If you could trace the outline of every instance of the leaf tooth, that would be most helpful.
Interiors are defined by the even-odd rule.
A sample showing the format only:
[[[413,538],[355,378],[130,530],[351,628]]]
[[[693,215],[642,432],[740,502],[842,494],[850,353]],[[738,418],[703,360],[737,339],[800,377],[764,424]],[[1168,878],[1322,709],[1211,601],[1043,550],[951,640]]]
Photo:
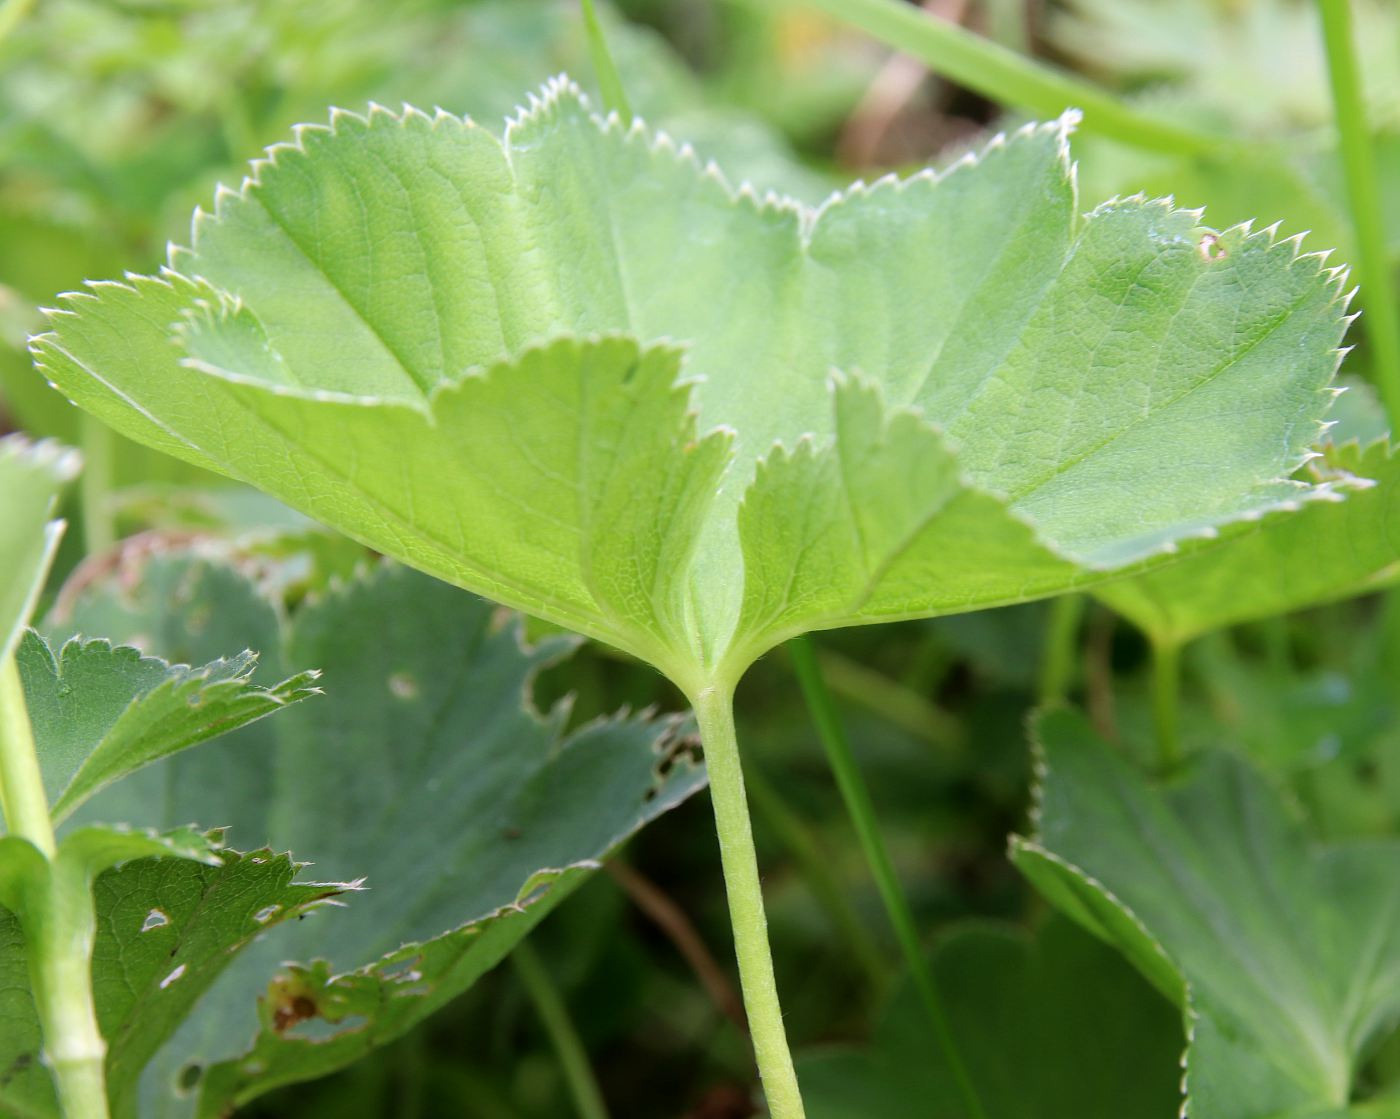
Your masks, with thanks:
[[[1278,243],[1283,246],[1287,246],[1291,248],[1293,255],[1293,261],[1296,262],[1312,255],[1304,252],[1303,247],[1304,240],[1311,231],[1305,230],[1282,239]]]
[[[373,126],[377,118],[384,119],[404,126],[413,114],[410,110],[399,114],[378,101],[370,100],[367,104],[365,123],[369,126]],[[405,111],[410,109],[405,102]]]
[[[1338,265],[1323,269],[1323,274],[1328,278],[1329,282],[1334,282],[1339,286],[1343,285],[1349,274],[1349,266],[1344,263]]]
[[[333,133],[338,133],[343,129],[347,130],[362,131],[370,126],[370,121],[368,117],[340,106],[332,106],[329,111],[329,130]],[[315,125],[308,125],[301,131],[306,132],[313,132],[319,127]],[[273,148],[268,148],[268,153],[272,152]]]

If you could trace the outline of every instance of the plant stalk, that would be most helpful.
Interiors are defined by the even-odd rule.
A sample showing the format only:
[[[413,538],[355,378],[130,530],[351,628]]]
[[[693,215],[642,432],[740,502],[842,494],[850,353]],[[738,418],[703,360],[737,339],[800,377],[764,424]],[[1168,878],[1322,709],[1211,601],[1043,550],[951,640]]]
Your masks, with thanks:
[[[823,677],[831,691],[876,713],[893,725],[951,755],[965,749],[965,733],[959,721],[912,688],[858,662],[827,649],[820,649],[817,654]]]
[[[1078,635],[1086,604],[1085,596],[1078,594],[1066,594],[1051,601],[1038,692],[1039,704],[1046,706],[1064,702],[1074,677]]]
[[[822,847],[812,830],[782,797],[759,769],[751,765],[748,774],[748,787],[753,807],[762,823],[774,833],[796,862],[810,892],[863,971],[875,997],[880,998],[889,986],[890,970],[873,937],[861,922],[849,898],[833,872],[829,855]]]
[[[0,799],[9,833],[32,843],[48,859],[47,874],[27,892],[22,920],[35,1003],[43,1032],[45,1061],[53,1075],[63,1114],[69,1119],[108,1119],[104,1065],[107,1046],[98,1027],[90,973],[96,926],[90,869],[58,853],[18,668],[11,655],[0,666]]]
[[[703,744],[742,989],[759,1073],[772,1119],[805,1119],[805,1113],[785,1032],[767,932],[767,924],[732,711],[733,689],[712,685],[701,690],[692,700]]]
[[[1319,0],[1321,20],[1348,195],[1350,214],[1356,238],[1357,266],[1365,303],[1365,324],[1373,355],[1375,379],[1387,411],[1392,432],[1400,431],[1400,296],[1388,256],[1376,163],[1355,50],[1350,0]]]
[[[511,961],[549,1037],[558,1058],[579,1119],[608,1119],[608,1112],[585,1049],[574,1026],[566,1005],[534,948],[526,940],[518,944],[511,954]]]
[[[56,855],[56,842],[22,684],[15,658],[11,653],[0,664],[0,804],[9,834],[27,840],[51,861]]]
[[[838,715],[823,682],[810,640],[801,636],[788,644],[806,702],[826,752],[849,816],[856,831],[916,987],[947,1065],[971,1119],[986,1119],[986,1113],[961,1054],[918,935],[914,916],[878,827],[875,809]]]
[[[1070,106],[1083,110],[1082,128],[1133,146],[1179,155],[1201,155],[1228,145],[1229,138],[1196,130],[1136,109],[1108,93],[1067,73],[1025,57],[947,20],[937,18],[899,0],[785,0],[815,8],[853,26],[896,49],[911,54],[942,75],[997,102],[1041,115],[1057,116]]]
[[[1181,665],[1180,660],[1180,644],[1169,640],[1154,640],[1151,645],[1152,653],[1152,707],[1159,766],[1163,774],[1172,771],[1182,760],[1179,723]]]
[[[106,1044],[98,1026],[91,980],[92,956],[97,926],[89,869],[61,855],[53,862],[46,890],[36,892],[23,919],[30,960],[31,979],[44,1039],[44,1056],[54,1078],[64,1115],[69,1119],[105,1119],[108,1115],[105,1079]]]

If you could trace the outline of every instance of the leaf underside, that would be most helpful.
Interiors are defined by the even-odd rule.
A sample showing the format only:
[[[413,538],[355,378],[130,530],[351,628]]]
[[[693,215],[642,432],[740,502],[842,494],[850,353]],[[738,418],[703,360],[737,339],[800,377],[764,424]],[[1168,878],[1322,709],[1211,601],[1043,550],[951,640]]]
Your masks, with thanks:
[[[1186,1007],[1191,1039],[1186,1061],[1187,1114],[1193,1119],[1262,1119],[1377,1114],[1369,1103],[1350,1109],[1368,1049],[1390,1031],[1400,1013],[1400,941],[1394,916],[1400,903],[1400,844],[1393,840],[1320,844],[1307,837],[1272,787],[1240,758],[1206,754],[1183,779],[1153,787],[1072,712],[1054,712],[1040,718],[1037,735],[1043,769],[1033,838],[1013,840],[1013,860],[1054,904],[1124,952],[1161,989]]]
[[[1198,213],[1131,198],[1079,215],[1066,141],[1069,121],[1026,129],[945,173],[854,188],[816,210],[738,192],[663,135],[601,121],[569,83],[557,80],[498,136],[446,114],[341,114],[271,151],[241,192],[224,191],[165,273],[72,295],[34,349],[41,368],[68,396],[131,436],[266,489],[286,502],[434,575],[637,653],[693,691],[713,678],[731,681],[764,649],[804,629],[951,612],[1052,594],[1317,492],[1289,479],[1318,433],[1343,327],[1342,277],[1268,232],[1204,230]]]
[[[1262,619],[1379,589],[1400,578],[1400,457],[1384,438],[1363,448],[1355,444],[1326,448],[1320,461],[1322,470],[1339,472],[1366,488],[1349,488],[1344,501],[1317,501],[1288,516],[1271,517],[1226,542],[1149,573],[1103,586],[1095,594],[1159,642],[1179,643],[1221,627]]]

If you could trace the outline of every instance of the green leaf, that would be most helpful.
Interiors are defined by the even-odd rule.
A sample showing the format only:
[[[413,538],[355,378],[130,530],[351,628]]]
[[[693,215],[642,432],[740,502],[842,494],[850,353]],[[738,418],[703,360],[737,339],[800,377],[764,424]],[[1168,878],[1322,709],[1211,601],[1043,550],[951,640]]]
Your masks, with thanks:
[[[61,842],[59,860],[75,860],[93,875],[113,864],[122,865],[96,877],[93,889],[98,923],[92,961],[94,995],[101,1031],[108,1044],[107,1081],[114,1100],[134,1099],[139,1073],[219,975],[257,937],[281,922],[306,916],[330,898],[354,886],[294,882],[301,865],[267,850],[245,854],[220,850],[216,843],[187,830],[166,835],[90,827],[74,832]],[[29,989],[27,953],[21,931],[22,896],[0,882],[0,1002],[5,1008],[0,1031],[0,1112],[26,1119],[55,1119],[60,1114],[47,1069],[40,1061],[41,1029]],[[50,867],[23,839],[0,838],[0,879],[13,876],[22,863],[28,867],[26,889],[39,888]]]
[[[34,349],[41,369],[73,399],[137,440],[252,483],[376,548],[439,577],[636,653],[692,692],[735,680],[754,656],[802,629],[952,612],[1040,597],[1142,562],[1271,509],[1331,491],[1290,480],[1318,431],[1343,327],[1342,276],[1270,232],[1206,230],[1198,213],[1139,198],[1114,201],[1080,217],[1066,141],[1071,120],[1026,129],[945,173],[856,187],[816,209],[738,191],[664,135],[604,124],[563,79],[508,126],[504,140],[447,114],[341,113],[272,150],[240,192],[223,191],[165,274],[74,294]]]
[[[942,938],[931,961],[963,1059],[989,1119],[1175,1119],[1180,1100],[1178,1059],[1183,1045],[1180,1016],[1111,951],[1064,920],[1052,920],[1032,936],[1010,925],[970,924]],[[820,1051],[800,1057],[798,1067],[810,1119],[913,1119],[962,1114],[961,1097],[929,1028],[927,1014],[907,981],[884,1010],[869,1048]]]
[[[38,633],[30,630],[19,645],[17,659],[54,820],[61,821],[102,788],[163,757],[218,736],[317,693],[315,671],[303,672],[267,689],[250,681],[258,656],[250,651],[196,668],[142,655],[136,648],[112,645],[108,640],[68,640],[56,654]]]
[[[227,749],[188,752],[169,758],[108,789],[83,809],[83,815],[144,819],[219,818],[240,835],[315,855],[318,877],[365,877],[369,889],[328,920],[295,924],[269,934],[212,990],[146,1078],[141,1116],[185,1115],[194,1101],[173,1091],[178,1080],[203,1072],[202,1113],[213,1114],[282,1084],[331,1072],[398,1036],[471,985],[636,829],[702,787],[703,773],[690,757],[677,719],[623,715],[565,732],[568,705],[537,714],[528,701],[534,674],[572,649],[574,639],[558,636],[526,648],[517,620],[458,590],[398,566],[385,566],[296,609],[274,641],[264,635],[278,613],[236,569],[175,553],[148,557],[133,591],[123,576],[89,586],[72,604],[71,626],[125,616],[129,634],[190,633],[189,619],[218,618],[223,642],[240,623],[269,650],[259,671],[282,673],[279,661],[322,664],[328,698],[240,730]]]
[[[1355,444],[1325,448],[1320,477],[1331,471],[1360,481],[1366,488],[1349,490],[1344,501],[1308,503],[1297,511],[1268,517],[1251,530],[1162,569],[1100,588],[1095,594],[1157,641],[1178,644],[1220,627],[1256,620],[1364,593],[1393,583],[1400,575],[1400,457],[1385,438],[1363,449]]]
[[[5,573],[0,583],[0,662],[11,654],[40,593],[62,531],[62,523],[49,521],[62,486],[78,472],[78,455],[53,443],[32,444],[18,435],[0,439],[0,572]]]
[[[1013,859],[1052,902],[1125,953],[1158,987],[1184,1004],[1192,1026],[1186,1065],[1187,1114],[1194,1119],[1263,1119],[1267,1117],[1371,1114],[1366,1106],[1351,1107],[1367,1054],[1400,1016],[1400,994],[1394,981],[1400,961],[1394,914],[1400,902],[1400,841],[1385,840],[1322,844],[1310,839],[1274,790],[1240,758],[1219,754],[1203,756],[1183,778],[1152,786],[1074,713],[1053,712],[1041,718],[1036,731],[1043,769],[1033,839],[1013,839]]]

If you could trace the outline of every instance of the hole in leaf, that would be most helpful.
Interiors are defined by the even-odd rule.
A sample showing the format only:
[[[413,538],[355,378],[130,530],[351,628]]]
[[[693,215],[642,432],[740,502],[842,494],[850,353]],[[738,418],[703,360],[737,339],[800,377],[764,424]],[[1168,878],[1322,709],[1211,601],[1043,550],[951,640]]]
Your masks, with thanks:
[[[159,986],[163,990],[167,988],[182,977],[186,970],[186,965],[182,963],[179,965],[162,980]]]
[[[1219,236],[1211,231],[1202,235],[1198,248],[1202,258],[1209,262],[1215,262],[1227,258],[1230,253],[1221,245]]]
[[[170,919],[164,912],[159,909],[152,909],[148,913],[143,923],[140,931],[144,933],[160,927],[166,926],[170,923]]]
[[[274,904],[265,907],[254,914],[254,920],[260,924],[264,924],[281,909],[281,905]]]
[[[176,1076],[175,1084],[177,1093],[182,1096],[188,1096],[198,1086],[203,1074],[203,1066],[197,1063],[191,1063],[184,1066]]]

